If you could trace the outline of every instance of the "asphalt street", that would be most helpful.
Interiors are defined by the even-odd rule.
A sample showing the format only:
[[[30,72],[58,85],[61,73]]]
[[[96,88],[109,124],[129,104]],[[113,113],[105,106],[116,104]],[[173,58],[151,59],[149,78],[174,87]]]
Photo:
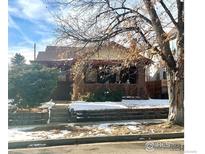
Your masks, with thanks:
[[[90,144],[69,145],[62,146],[44,147],[35,148],[15,149],[9,149],[8,153],[11,154],[182,154],[184,153],[183,148],[184,143],[184,139],[168,139],[164,140],[147,141],[117,142],[98,143]]]

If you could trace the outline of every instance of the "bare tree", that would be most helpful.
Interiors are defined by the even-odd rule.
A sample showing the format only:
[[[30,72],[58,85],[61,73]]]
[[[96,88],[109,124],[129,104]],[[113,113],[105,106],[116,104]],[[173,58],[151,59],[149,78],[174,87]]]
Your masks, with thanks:
[[[168,120],[171,122],[183,124],[184,122],[184,4],[183,0],[60,0],[52,1],[47,0],[47,2],[56,6],[61,6],[60,14],[56,15],[58,26],[57,31],[59,35],[59,40],[71,40],[83,44],[96,43],[101,44],[107,40],[130,40],[134,40],[140,52],[145,52],[152,54],[158,54],[165,63],[167,68],[169,98],[170,108]],[[170,48],[170,35],[173,29],[176,31],[177,37],[176,45],[177,49],[177,55],[174,55]],[[122,42],[125,44],[128,42]]]

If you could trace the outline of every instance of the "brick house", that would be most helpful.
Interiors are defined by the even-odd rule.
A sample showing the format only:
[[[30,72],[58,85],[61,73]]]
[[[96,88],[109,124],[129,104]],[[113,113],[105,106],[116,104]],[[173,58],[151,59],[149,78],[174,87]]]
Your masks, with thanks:
[[[72,93],[76,96],[73,97],[76,101],[79,97],[79,95],[86,95],[87,93],[91,93],[99,89],[106,88],[110,90],[121,90],[125,97],[140,98],[144,99],[148,98],[145,80],[145,69],[152,61],[142,56],[129,60],[129,64],[125,62],[129,53],[129,49],[125,47],[114,42],[110,42],[103,45],[98,51],[93,53],[85,63],[85,69],[82,73],[84,77],[82,83],[79,88],[78,94],[73,93],[73,86],[77,85],[73,79],[71,73],[71,69],[75,62],[82,53],[89,52],[93,48],[88,47],[81,50],[77,47],[57,46],[47,46],[45,52],[39,52],[35,62],[40,63],[49,67],[57,67],[62,70],[62,74],[59,78],[58,86],[53,96],[55,100],[56,99],[71,99],[71,95]]]

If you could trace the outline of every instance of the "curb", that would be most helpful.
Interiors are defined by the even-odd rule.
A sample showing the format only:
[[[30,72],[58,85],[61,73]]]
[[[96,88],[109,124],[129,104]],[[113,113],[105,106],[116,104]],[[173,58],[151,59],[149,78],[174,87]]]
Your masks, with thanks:
[[[40,147],[57,146],[64,145],[83,144],[93,143],[110,142],[131,141],[137,141],[152,140],[167,139],[180,138],[184,138],[184,133],[168,133],[164,134],[151,134],[133,135],[114,136],[108,136],[92,137],[76,138],[64,139],[46,140],[25,141],[15,142],[16,141],[10,142],[8,144],[8,149],[27,148],[36,147]]]

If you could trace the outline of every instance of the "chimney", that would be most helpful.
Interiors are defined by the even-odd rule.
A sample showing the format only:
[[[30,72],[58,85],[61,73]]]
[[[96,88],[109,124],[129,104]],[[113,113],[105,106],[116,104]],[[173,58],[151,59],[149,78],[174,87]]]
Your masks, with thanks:
[[[36,43],[34,43],[34,62],[36,59]]]

